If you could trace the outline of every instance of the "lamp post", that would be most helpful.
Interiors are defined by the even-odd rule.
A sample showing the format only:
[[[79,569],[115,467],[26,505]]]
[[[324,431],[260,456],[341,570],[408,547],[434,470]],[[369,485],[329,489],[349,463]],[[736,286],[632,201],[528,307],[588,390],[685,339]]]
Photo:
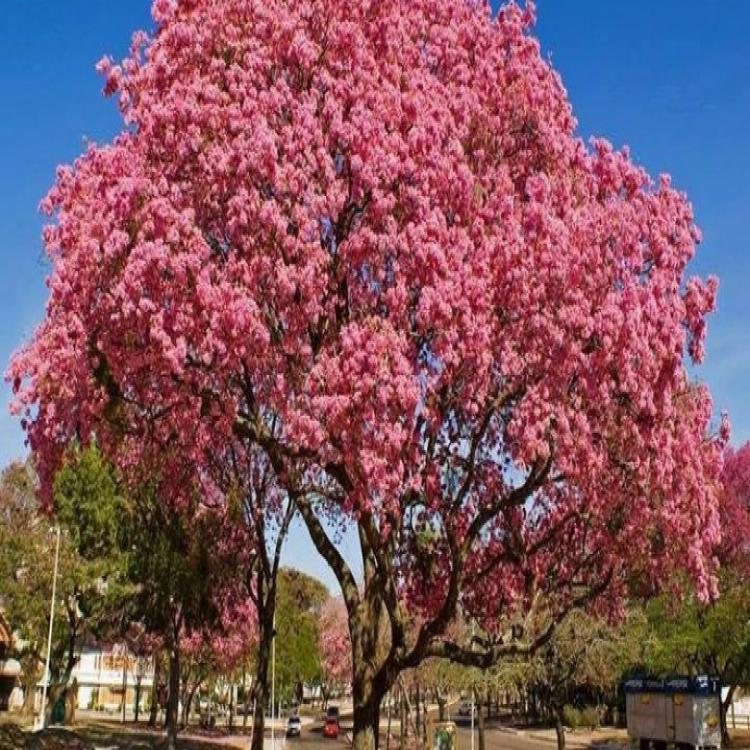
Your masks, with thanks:
[[[476,691],[475,686],[472,686],[471,701],[471,750],[474,750],[475,744],[474,730],[475,720],[475,699]],[[471,649],[473,652],[474,646],[475,626],[473,618],[472,620],[471,627]]]
[[[53,629],[56,592],[56,585],[58,572],[60,541],[60,528],[58,524],[55,529],[56,533],[56,546],[54,570],[48,634],[47,650],[43,686],[43,690],[40,714],[38,721],[39,728],[42,729],[46,726],[46,717],[45,713],[47,694],[47,689],[50,679],[50,665],[51,645]]]
[[[275,750],[275,708],[275,657],[276,653],[275,646],[276,631],[275,624],[275,612],[274,615],[272,630],[272,674],[271,697],[272,706],[271,707],[271,745],[273,750]]]

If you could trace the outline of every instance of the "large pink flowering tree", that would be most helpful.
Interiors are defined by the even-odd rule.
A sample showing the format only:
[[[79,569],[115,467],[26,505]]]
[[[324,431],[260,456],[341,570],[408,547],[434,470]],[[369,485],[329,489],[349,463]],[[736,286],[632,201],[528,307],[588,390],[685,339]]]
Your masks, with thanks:
[[[327,600],[322,609],[318,627],[318,642],[321,660],[323,693],[326,700],[334,691],[347,688],[351,685],[352,675],[352,652],[347,611],[343,599],[336,597]]]
[[[665,177],[656,182],[602,139],[587,147],[574,133],[576,124],[562,84],[529,32],[534,8],[508,5],[495,16],[480,0],[155,0],[153,38],[136,34],[131,55],[120,65],[103,60],[107,92],[118,96],[126,127],[112,145],[92,146],[71,168],[63,168],[44,205],[53,220],[44,237],[53,267],[46,319],[9,369],[46,488],[69,440],[94,435],[120,467],[156,465],[178,506],[185,483],[168,479],[190,465],[209,494],[251,493],[257,465],[270,466],[275,496],[293,503],[340,583],[348,615],[353,659],[354,745],[375,746],[380,700],[401,671],[435,655],[480,665],[543,642],[566,609],[607,594],[614,603],[630,581],[659,582],[672,566],[685,566],[703,594],[715,586],[711,553],[718,536],[716,491],[723,436],[710,436],[711,401],[706,389],[689,383],[684,360],[702,360],[707,313],[713,308],[716,284],[684,275],[699,238],[690,205]],[[336,545],[336,527],[355,526],[364,567],[361,582]],[[458,615],[477,619],[482,637],[470,644],[450,634]]]

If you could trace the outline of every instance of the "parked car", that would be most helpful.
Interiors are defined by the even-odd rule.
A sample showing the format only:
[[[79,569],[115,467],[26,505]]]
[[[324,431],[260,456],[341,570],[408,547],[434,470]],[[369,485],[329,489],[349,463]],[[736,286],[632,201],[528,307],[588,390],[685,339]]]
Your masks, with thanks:
[[[323,731],[324,738],[330,738],[335,739],[339,737],[340,728],[339,721],[337,717],[328,716],[326,719]]]
[[[286,737],[299,737],[301,733],[301,722],[300,717],[296,715],[291,715],[288,720],[286,730]]]
[[[461,716],[468,716],[470,717],[475,710],[475,706],[472,702],[467,700],[464,700],[459,704],[458,713]]]

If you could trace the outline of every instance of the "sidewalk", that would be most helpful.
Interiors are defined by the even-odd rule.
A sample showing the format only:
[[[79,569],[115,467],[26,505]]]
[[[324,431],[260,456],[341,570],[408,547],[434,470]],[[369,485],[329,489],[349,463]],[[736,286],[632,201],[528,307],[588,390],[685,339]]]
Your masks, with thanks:
[[[611,727],[605,727],[594,731],[581,729],[575,730],[566,729],[565,733],[566,747],[571,748],[619,748],[628,744],[627,730]],[[531,730],[518,730],[518,734],[536,740],[556,746],[557,742],[555,729],[533,729]]]

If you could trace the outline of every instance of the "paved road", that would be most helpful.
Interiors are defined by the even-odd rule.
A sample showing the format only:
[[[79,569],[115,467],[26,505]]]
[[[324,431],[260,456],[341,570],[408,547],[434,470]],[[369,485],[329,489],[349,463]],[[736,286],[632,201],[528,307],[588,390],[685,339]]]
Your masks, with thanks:
[[[337,740],[323,738],[322,722],[318,721],[303,726],[301,737],[286,739],[282,730],[278,732],[276,750],[347,750],[349,746],[346,733],[351,731],[351,717],[344,715],[341,720],[342,732]],[[486,750],[555,750],[554,734],[547,732],[548,738],[539,737],[540,732],[519,733],[502,727],[492,720],[486,730]],[[458,728],[458,737],[457,750],[472,750],[470,723],[468,718],[451,715]],[[241,750],[246,750],[249,746],[249,736],[230,735],[221,737],[210,737],[212,742]],[[153,734],[143,727],[137,729],[131,726],[124,728],[116,723],[106,724],[100,720],[94,724],[109,728],[114,733],[123,731],[141,733],[145,736]],[[581,737],[568,737],[569,750],[582,750],[586,743]],[[398,750],[398,728],[394,727],[391,744],[391,750]],[[208,738],[186,731],[182,736],[186,738],[191,737],[196,740]],[[270,731],[266,731],[266,748],[270,748]],[[474,750],[478,750],[478,734],[475,727],[475,737]],[[381,736],[380,750],[385,749],[385,738]],[[155,734],[161,737],[161,732]]]
[[[285,750],[326,750],[341,750],[345,747],[350,747],[347,738],[347,732],[351,731],[351,717],[342,716],[341,721],[341,731],[338,739],[331,739],[323,737],[323,725],[322,721],[317,721],[309,725],[303,726],[300,737],[294,737],[286,740]]]
[[[322,724],[318,723],[304,728],[300,737],[287,739],[284,750],[341,750],[349,746],[346,737],[346,731],[351,729],[351,722],[343,717],[342,722],[342,732],[338,740],[324,738],[322,734]],[[546,742],[493,725],[486,730],[486,750],[555,750],[554,744]],[[471,741],[470,718],[451,717],[458,727],[458,750],[471,750]],[[398,750],[398,738],[397,733],[391,743],[391,749]],[[478,735],[475,727],[475,739],[474,750],[478,750]],[[385,748],[384,738],[381,738],[380,748]]]

